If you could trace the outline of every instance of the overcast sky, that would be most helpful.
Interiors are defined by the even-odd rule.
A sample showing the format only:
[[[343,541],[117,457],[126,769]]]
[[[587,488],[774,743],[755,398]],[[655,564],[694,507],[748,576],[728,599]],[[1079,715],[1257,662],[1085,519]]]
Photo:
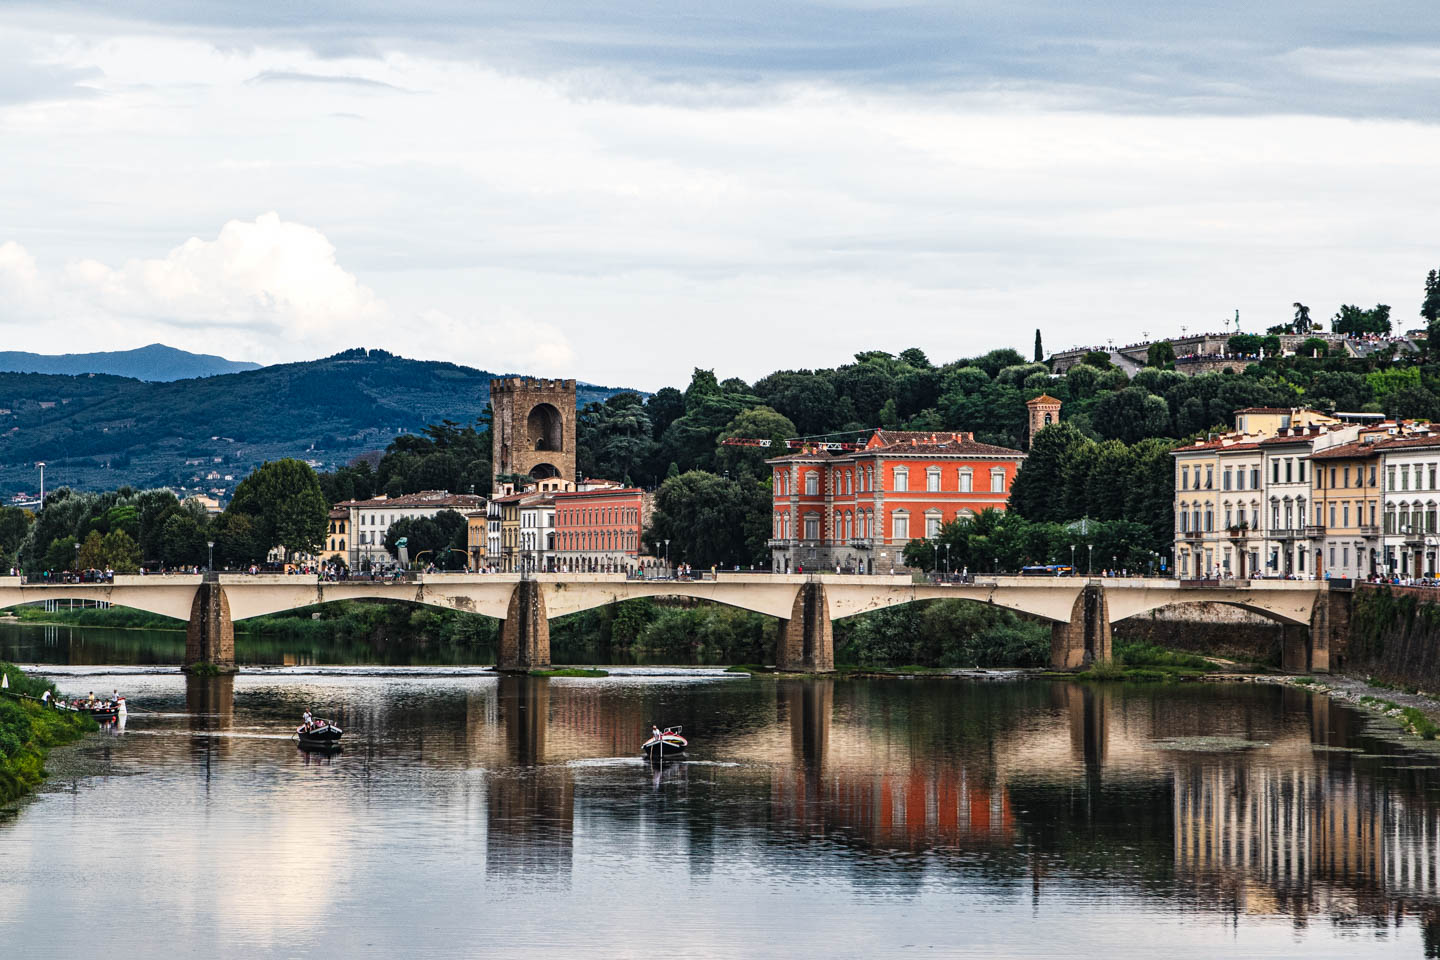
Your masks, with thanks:
[[[919,346],[940,361],[1008,345],[1028,353],[1037,326],[1048,348],[1221,328],[1238,308],[1246,330],[1286,320],[1296,299],[1327,319],[1341,303],[1390,303],[1400,324],[1415,325],[1424,274],[1440,260],[1440,19],[1420,0],[1213,0],[1186,4],[865,0],[652,0],[603,4],[558,0],[294,2],[287,0],[0,1],[0,340],[5,348],[51,352],[127,348],[153,342],[263,362],[306,359],[354,346],[382,347],[413,357],[652,389],[686,381],[694,365],[751,380],[775,369],[836,365],[860,350]]]

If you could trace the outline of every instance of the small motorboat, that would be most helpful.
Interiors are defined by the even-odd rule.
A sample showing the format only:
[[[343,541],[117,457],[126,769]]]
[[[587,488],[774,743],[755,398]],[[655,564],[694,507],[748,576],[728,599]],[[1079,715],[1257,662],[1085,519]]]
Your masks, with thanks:
[[[343,733],[342,729],[328,720],[316,719],[307,724],[301,724],[295,732],[302,747],[326,749],[340,749],[339,741]]]
[[[682,736],[682,727],[677,725],[666,728],[657,734],[653,734],[642,746],[642,754],[648,758],[654,760],[676,757],[684,753],[688,745],[688,740]]]

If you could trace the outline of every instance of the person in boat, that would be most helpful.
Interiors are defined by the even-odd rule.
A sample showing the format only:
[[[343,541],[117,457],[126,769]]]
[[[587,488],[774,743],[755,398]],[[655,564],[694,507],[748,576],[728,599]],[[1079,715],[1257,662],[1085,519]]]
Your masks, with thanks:
[[[42,704],[49,705],[51,695],[48,689],[43,692],[41,700]]]
[[[314,724],[314,719],[311,711],[308,707],[303,713],[302,722],[302,726],[307,732],[313,728]]]
[[[661,732],[656,725],[652,724],[652,739],[659,740],[661,737]]]

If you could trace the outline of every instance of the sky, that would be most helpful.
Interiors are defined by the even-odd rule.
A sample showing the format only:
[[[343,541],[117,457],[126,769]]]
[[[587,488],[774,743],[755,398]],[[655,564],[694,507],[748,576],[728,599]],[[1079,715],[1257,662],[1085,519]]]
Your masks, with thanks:
[[[309,359],[360,345],[470,366],[649,389],[686,383],[694,366],[751,380],[775,370],[835,366],[861,350],[921,348],[938,363],[1008,345],[1029,354],[1037,327],[1048,350],[1198,330],[1257,329],[1287,320],[1297,299],[1325,320],[1343,303],[1390,303],[1401,326],[1416,325],[1425,272],[1439,266],[1440,20],[1419,0],[1211,0],[1192,3],[930,0],[646,0],[610,3],[432,0],[292,3],[288,0],[0,0],[0,343],[46,353],[130,348],[152,342],[264,363]]]

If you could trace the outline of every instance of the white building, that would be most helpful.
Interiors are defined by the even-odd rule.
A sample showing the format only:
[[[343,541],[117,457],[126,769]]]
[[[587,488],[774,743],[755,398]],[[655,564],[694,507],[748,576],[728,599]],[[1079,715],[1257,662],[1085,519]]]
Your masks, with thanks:
[[[447,491],[425,491],[392,498],[383,496],[363,501],[345,501],[335,505],[335,509],[349,511],[350,540],[348,552],[349,567],[353,570],[362,570],[373,566],[390,564],[394,559],[385,548],[385,536],[391,524],[401,519],[433,516],[445,510],[452,510],[462,515],[485,508],[487,498],[471,494],[451,494]]]
[[[519,508],[520,530],[520,558],[524,568],[533,571],[552,571],[556,569],[555,536],[554,524],[555,514],[555,501],[552,495],[537,495],[523,499]]]
[[[1381,569],[1386,575],[1407,578],[1435,575],[1436,556],[1440,535],[1437,531],[1437,503],[1440,499],[1440,434],[1393,438],[1380,443],[1383,484],[1381,496],[1383,519],[1381,543]]]

